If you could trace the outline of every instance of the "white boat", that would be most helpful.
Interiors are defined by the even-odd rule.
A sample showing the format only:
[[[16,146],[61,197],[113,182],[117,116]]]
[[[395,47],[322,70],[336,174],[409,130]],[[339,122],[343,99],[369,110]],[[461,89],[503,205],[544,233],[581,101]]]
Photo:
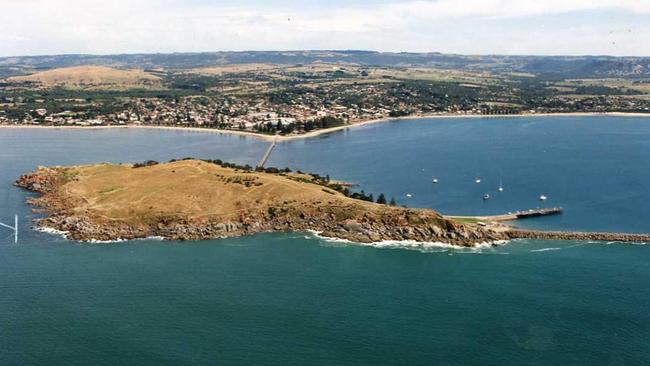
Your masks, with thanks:
[[[503,185],[501,180],[498,188],[499,193],[500,192],[503,192],[504,190]]]
[[[483,196],[483,200],[489,200],[491,198],[489,194],[486,194]]]
[[[412,195],[410,194],[406,194],[407,199],[408,198],[412,197]]]
[[[475,182],[478,183],[476,184],[481,183],[481,178],[477,176],[475,180]]]
[[[547,196],[543,195],[540,195],[539,199],[540,201],[544,201],[547,200]]]
[[[438,183],[439,182],[437,178],[433,178],[433,183]]]

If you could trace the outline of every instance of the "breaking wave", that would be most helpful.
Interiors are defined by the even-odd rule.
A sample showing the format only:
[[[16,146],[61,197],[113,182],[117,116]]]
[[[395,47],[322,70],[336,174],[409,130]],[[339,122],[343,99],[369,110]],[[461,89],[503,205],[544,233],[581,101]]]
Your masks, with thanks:
[[[377,248],[392,249],[402,249],[415,250],[423,252],[446,252],[469,253],[481,253],[487,250],[495,249],[495,247],[504,245],[510,242],[505,240],[480,243],[472,247],[466,247],[440,242],[421,242],[410,240],[389,240],[367,243],[354,242],[346,239],[334,238],[322,236],[320,232],[310,230],[309,232],[314,236],[330,244],[339,245],[347,245],[368,246]],[[503,255],[508,253],[499,253]]]
[[[553,247],[548,247],[550,248],[546,248],[531,250],[531,252],[538,252],[555,251],[560,250],[563,248]]]
[[[150,236],[150,237],[134,239],[124,239],[120,238],[112,240],[100,240],[92,239],[82,242],[84,243],[99,244],[118,243],[130,241],[137,241],[152,240],[163,241],[168,239],[158,236]],[[68,237],[69,231],[64,231],[48,227],[40,226],[35,226],[34,230],[48,234],[60,236],[68,240],[73,240]]]

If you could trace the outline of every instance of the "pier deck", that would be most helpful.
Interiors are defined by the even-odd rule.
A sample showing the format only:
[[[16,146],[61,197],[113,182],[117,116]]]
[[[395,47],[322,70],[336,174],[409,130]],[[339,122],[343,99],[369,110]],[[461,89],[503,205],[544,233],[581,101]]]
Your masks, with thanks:
[[[544,208],[532,209],[506,213],[508,214],[485,216],[445,216],[446,218],[453,219],[462,219],[466,220],[469,219],[473,220],[490,222],[511,221],[528,218],[558,214],[562,213],[563,210],[562,207],[554,207],[550,208]]]

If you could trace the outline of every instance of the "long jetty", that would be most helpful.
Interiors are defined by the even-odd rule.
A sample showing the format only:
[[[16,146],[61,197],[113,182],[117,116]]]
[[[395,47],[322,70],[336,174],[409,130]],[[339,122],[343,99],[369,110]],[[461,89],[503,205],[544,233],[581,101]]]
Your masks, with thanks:
[[[511,221],[528,218],[543,216],[553,215],[557,214],[561,214],[563,210],[562,207],[553,207],[551,208],[541,208],[518,211],[514,212],[510,212],[506,214],[486,216],[446,216],[447,218],[452,219],[471,219],[480,221],[493,222]]]
[[[276,147],[277,143],[277,137],[276,137],[268,148],[260,161],[257,166],[261,168],[263,168],[270,156],[274,148]]]

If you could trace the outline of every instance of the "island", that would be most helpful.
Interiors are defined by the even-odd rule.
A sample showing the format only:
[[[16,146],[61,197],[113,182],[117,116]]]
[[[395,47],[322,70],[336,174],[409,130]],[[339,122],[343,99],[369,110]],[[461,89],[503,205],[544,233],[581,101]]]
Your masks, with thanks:
[[[39,226],[65,232],[68,238],[81,241],[103,241],[157,237],[169,239],[190,240],[232,237],[264,232],[315,231],[324,237],[342,239],[364,243],[390,240],[447,243],[455,245],[470,246],[507,239],[507,234],[471,223],[466,224],[447,219],[432,210],[399,207],[376,203],[346,195],[334,188],[342,187],[317,176],[277,170],[257,171],[244,167],[233,167],[228,163],[188,159],[160,164],[151,162],[133,165],[100,164],[84,166],[42,168],[19,178],[17,185],[42,194],[40,197],[31,199],[31,203],[46,210],[49,216],[39,221]]]
[[[34,172],[21,176],[15,185],[41,194],[28,200],[48,215],[37,222],[39,227],[62,232],[69,239],[80,241],[116,241],[156,237],[175,240],[194,240],[224,238],[267,232],[314,232],[323,237],[362,243],[374,243],[386,241],[431,242],[467,247],[502,243],[510,239],[585,240],[636,242],[650,242],[650,235],[617,233],[594,233],[523,230],[501,222],[501,216],[472,218],[447,217],[429,209],[398,207],[393,200],[387,204],[384,197],[373,202],[370,194],[349,191],[347,184],[317,175],[283,169],[242,166],[217,160],[199,160],[188,158],[161,164],[153,161],[135,164],[104,164],[64,167],[40,167]]]

